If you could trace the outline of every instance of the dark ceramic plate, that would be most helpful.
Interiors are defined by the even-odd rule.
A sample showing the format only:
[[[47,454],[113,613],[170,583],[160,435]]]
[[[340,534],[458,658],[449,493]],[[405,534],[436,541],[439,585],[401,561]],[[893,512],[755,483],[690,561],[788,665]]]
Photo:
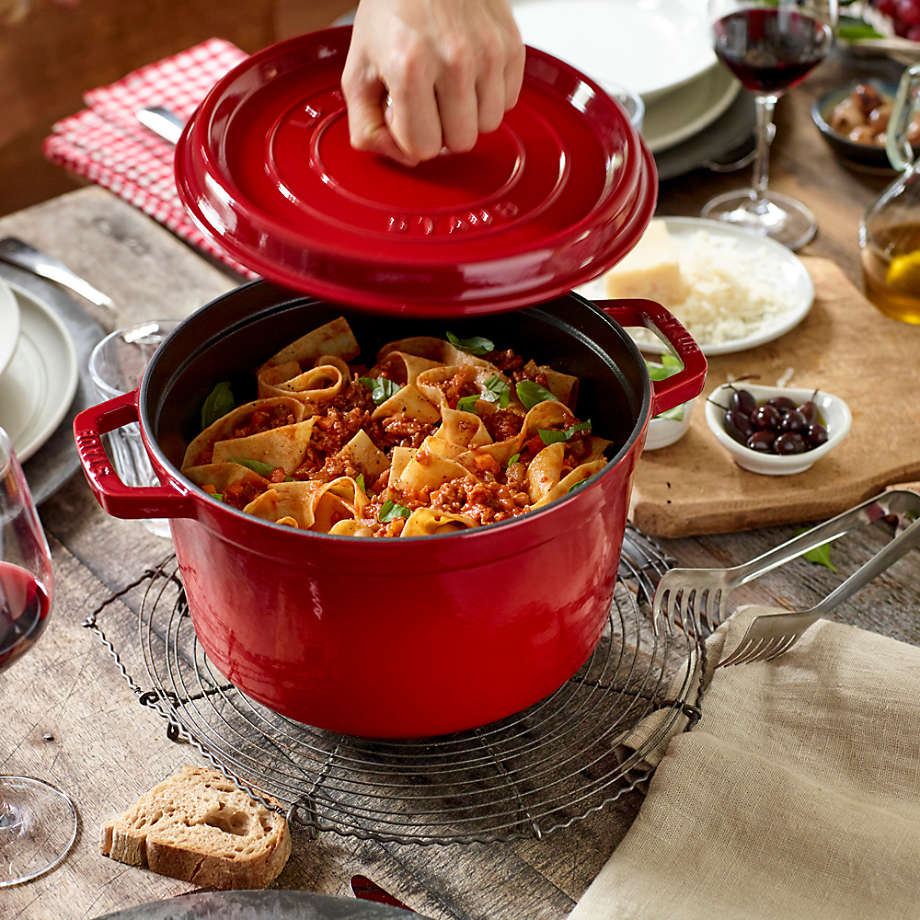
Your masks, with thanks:
[[[877,146],[855,142],[836,132],[830,127],[829,120],[833,108],[847,97],[858,84],[869,84],[892,100],[897,92],[897,85],[872,78],[866,78],[829,91],[816,100],[811,109],[812,119],[829,146],[838,154],[845,159],[864,166],[888,170],[892,169],[884,146]],[[914,146],[915,155],[920,154],[920,146]]]
[[[96,920],[398,920],[419,915],[377,903],[349,898],[325,896],[303,891],[283,890],[243,891],[200,892],[134,907],[96,918]]]

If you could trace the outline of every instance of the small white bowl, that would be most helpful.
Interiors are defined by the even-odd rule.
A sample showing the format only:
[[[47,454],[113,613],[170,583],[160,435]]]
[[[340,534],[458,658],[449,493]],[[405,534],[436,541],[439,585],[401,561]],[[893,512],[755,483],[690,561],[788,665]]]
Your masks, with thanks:
[[[657,416],[652,418],[649,422],[644,450],[655,450],[671,445],[680,439],[688,430],[693,409],[696,399],[694,399],[682,404],[683,416],[679,419]]]
[[[20,316],[19,303],[11,288],[0,278],[0,376],[6,368],[16,349],[20,331]]]
[[[739,466],[752,472],[767,475],[789,475],[805,471],[839,444],[850,430],[852,419],[848,405],[841,399],[824,391],[805,388],[784,388],[745,383],[725,384],[715,389],[707,399],[705,410],[707,423],[717,439],[729,452]],[[786,396],[798,403],[813,400],[825,422],[828,438],[825,444],[799,454],[781,455],[757,452],[737,442],[726,431],[723,424],[724,409],[718,406],[728,407],[733,388],[749,390],[759,404],[772,397]]]

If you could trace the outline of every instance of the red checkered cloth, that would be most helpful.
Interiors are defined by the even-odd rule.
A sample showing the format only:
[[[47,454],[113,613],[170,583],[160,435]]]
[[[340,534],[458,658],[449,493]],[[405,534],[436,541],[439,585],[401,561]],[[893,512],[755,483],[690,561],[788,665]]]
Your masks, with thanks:
[[[115,83],[89,91],[83,96],[88,108],[56,123],[43,145],[43,151],[50,160],[108,189],[147,213],[194,246],[216,257],[242,275],[253,278],[255,274],[230,258],[208,237],[204,236],[190,220],[178,196],[173,175],[173,147],[138,123],[135,112],[144,106],[165,106],[184,119],[189,117],[212,85],[226,72],[247,56],[241,49],[221,39],[211,39],[185,51],[134,71]]]

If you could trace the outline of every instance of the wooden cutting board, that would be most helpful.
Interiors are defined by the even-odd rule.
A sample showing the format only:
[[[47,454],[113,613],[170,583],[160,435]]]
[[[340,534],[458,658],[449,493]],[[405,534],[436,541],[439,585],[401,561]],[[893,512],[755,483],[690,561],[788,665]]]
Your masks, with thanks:
[[[920,327],[883,317],[862,295],[831,260],[802,257],[815,285],[815,303],[801,324],[779,339],[749,351],[711,358],[703,395],[695,404],[689,432],[673,446],[643,453],[637,468],[631,508],[631,520],[646,533],[666,537],[727,532],[828,518],[884,489],[887,484],[920,478]],[[788,386],[817,388],[845,399],[854,418],[848,438],[806,472],[790,476],[763,476],[738,467],[710,432],[705,420],[702,400],[725,381],[750,375],[750,381],[773,386],[791,369]]]

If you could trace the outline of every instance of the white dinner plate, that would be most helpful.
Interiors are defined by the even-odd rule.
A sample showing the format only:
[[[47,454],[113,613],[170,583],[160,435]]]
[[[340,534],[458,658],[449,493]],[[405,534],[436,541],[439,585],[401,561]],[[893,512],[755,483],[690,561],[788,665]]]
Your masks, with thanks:
[[[541,49],[568,62],[600,83],[618,83],[638,93],[647,102],[690,81],[715,64],[706,0],[513,0],[513,12],[525,43]]]
[[[74,397],[78,380],[78,366],[74,344],[62,323],[47,307],[22,288],[11,286],[19,306],[21,325],[17,346],[8,367],[0,380],[0,425],[7,430],[18,458],[23,462],[38,450],[52,434],[65,416]]]
[[[719,118],[729,107],[740,91],[741,85],[728,70],[720,66],[711,68],[682,87],[649,103],[646,107],[642,130],[643,139],[651,152],[656,153],[670,148],[701,131]]]
[[[743,351],[777,339],[800,323],[810,310],[814,297],[814,287],[810,276],[799,258],[784,246],[770,239],[718,221],[698,218],[662,217],[654,219],[664,222],[671,237],[680,245],[680,240],[702,231],[711,236],[729,239],[755,256],[758,267],[758,280],[774,287],[787,304],[785,309],[766,318],[755,331],[743,337],[717,343],[709,343],[696,339],[704,355],[712,356]],[[575,288],[576,292],[592,300],[606,299],[602,277]],[[661,354],[670,349],[651,333],[636,339],[643,353]]]
[[[0,278],[0,375],[2,375],[14,354],[16,347],[20,330],[20,314],[18,302],[9,286]]]

